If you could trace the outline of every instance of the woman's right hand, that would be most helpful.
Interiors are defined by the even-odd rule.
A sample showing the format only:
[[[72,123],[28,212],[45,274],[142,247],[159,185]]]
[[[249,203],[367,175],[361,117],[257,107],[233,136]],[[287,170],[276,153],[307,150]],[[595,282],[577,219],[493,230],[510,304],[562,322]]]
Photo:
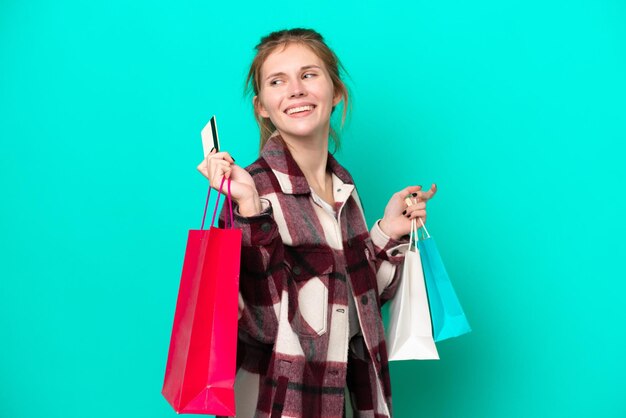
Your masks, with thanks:
[[[240,214],[244,216],[250,216],[261,212],[261,206],[257,190],[253,180],[248,172],[234,163],[234,159],[230,156],[228,152],[216,152],[213,149],[206,158],[197,167],[198,171],[206,177],[210,182],[210,186],[218,191],[224,177],[231,180],[230,190],[232,199],[236,201],[239,207]],[[222,193],[227,194],[229,185],[225,182],[222,189]]]

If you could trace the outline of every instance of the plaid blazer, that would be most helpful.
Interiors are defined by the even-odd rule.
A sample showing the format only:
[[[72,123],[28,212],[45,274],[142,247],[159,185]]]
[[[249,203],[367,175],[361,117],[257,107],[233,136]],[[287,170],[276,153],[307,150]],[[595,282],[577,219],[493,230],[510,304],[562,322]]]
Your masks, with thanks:
[[[370,232],[367,228],[362,208],[352,177],[329,153],[327,167],[332,173],[336,218],[323,208],[281,138],[275,134],[264,146],[259,159],[246,168],[254,180],[263,206],[261,214],[243,218],[235,208],[235,227],[241,229],[243,238],[241,260],[236,393],[238,418],[322,417],[341,418],[344,414],[344,398],[349,390],[354,416],[373,418],[391,417],[391,394],[386,345],[380,307],[396,292],[407,243],[387,237],[376,223]],[[348,298],[353,298],[362,331],[350,340]],[[224,209],[219,223],[223,226],[226,213]]]

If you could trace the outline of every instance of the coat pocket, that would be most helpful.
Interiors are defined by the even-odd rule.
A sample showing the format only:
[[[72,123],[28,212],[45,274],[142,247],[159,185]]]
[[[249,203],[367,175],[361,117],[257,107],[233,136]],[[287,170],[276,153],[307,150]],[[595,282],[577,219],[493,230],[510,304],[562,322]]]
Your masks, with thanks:
[[[329,296],[329,284],[330,276],[333,270],[334,260],[332,250],[325,247],[317,247],[299,246],[288,248],[285,254],[290,273],[288,278],[289,294],[289,321],[294,332],[303,337],[315,337],[323,335],[327,332]]]
[[[355,294],[360,295],[365,293],[372,289],[377,289],[377,275],[378,273],[375,247],[370,237],[369,236],[362,238],[354,238],[349,241],[346,248],[344,248],[347,262],[347,270],[351,278],[351,282]]]

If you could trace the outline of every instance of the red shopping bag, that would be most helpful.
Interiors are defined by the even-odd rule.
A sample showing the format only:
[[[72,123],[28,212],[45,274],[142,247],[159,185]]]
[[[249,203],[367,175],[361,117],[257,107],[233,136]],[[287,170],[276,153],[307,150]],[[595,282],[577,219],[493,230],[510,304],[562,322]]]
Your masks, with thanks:
[[[171,338],[162,394],[178,413],[208,414],[230,416],[235,416],[234,384],[235,380],[238,313],[238,292],[241,244],[241,231],[233,228],[233,218],[229,179],[227,203],[230,209],[230,224],[224,229],[213,227],[221,192],[218,196],[210,229],[203,230],[211,188],[207,196],[201,229],[189,231]]]

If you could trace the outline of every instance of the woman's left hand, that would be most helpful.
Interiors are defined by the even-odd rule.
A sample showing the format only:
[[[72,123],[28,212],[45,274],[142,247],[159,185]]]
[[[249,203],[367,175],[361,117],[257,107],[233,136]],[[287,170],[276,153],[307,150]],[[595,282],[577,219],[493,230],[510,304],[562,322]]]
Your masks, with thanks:
[[[428,191],[422,191],[421,186],[410,186],[394,194],[389,201],[385,209],[383,218],[378,225],[384,233],[392,238],[397,239],[410,233],[412,219],[421,218],[424,223],[426,223],[426,202],[432,198],[437,192],[437,187],[434,183]],[[407,206],[406,197],[409,197],[414,204]]]

